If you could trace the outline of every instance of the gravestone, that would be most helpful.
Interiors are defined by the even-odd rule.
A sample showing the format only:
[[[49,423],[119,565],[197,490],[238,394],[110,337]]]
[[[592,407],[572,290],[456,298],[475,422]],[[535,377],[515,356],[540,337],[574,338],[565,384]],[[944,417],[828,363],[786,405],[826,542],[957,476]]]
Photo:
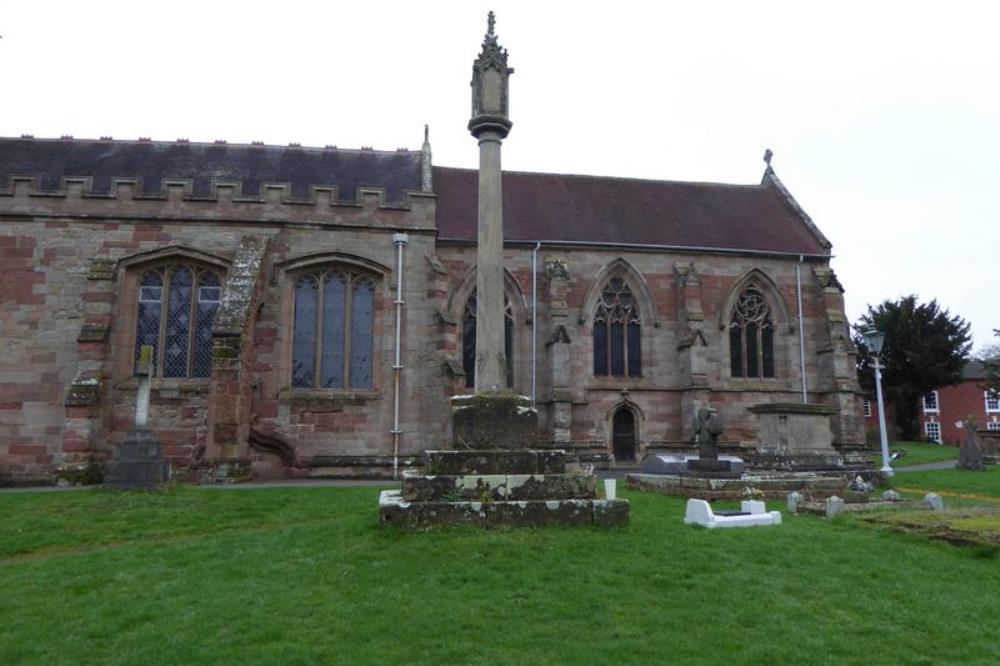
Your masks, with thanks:
[[[958,467],[962,469],[973,471],[984,471],[985,469],[982,450],[977,439],[975,429],[975,424],[970,424],[967,428],[967,435],[965,440],[961,443]]]
[[[116,449],[112,459],[108,464],[104,478],[104,486],[120,490],[142,489],[147,490],[158,489],[170,479],[170,462],[164,457],[162,444],[157,440],[154,432],[147,427],[150,398],[150,377],[152,370],[152,346],[142,346],[139,363],[140,371],[136,405],[135,426],[128,433],[124,441]]]
[[[698,458],[687,460],[684,476],[694,476],[702,478],[741,478],[744,468],[743,462],[740,458],[727,457],[721,460],[718,453],[718,440],[723,430],[723,425],[717,411],[713,408],[701,407],[694,416],[693,431],[698,443]]]

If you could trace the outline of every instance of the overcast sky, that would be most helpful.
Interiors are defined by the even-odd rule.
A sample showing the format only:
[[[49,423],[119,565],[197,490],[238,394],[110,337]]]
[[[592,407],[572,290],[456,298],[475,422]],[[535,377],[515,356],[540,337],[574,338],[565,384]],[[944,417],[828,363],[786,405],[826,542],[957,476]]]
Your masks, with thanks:
[[[834,267],[846,289],[848,317],[854,322],[869,304],[911,293],[937,301],[972,323],[976,348],[993,341],[992,328],[1000,328],[1000,285],[997,186],[1000,180],[1000,4],[985,2],[564,2],[396,2],[369,0],[348,2],[94,2],[4,2],[0,7],[1,135],[176,139],[287,144],[420,148],[424,123],[429,123],[436,165],[475,167],[478,147],[468,133],[471,62],[478,53],[488,8],[497,11],[497,33],[510,54],[512,131],[504,145],[505,169],[738,183],[760,182],[764,148],[772,148],[776,172],[834,245]]]

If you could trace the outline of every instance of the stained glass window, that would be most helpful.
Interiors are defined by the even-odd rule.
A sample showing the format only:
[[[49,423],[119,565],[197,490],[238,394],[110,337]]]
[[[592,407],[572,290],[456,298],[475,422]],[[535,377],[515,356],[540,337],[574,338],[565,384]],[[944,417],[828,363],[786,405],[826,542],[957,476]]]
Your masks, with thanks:
[[[730,322],[730,348],[731,376],[741,378],[773,378],[775,374],[773,339],[773,324],[769,306],[761,290],[754,285],[750,285],[740,294]]]
[[[370,276],[344,269],[336,268],[302,274],[295,283],[295,308],[292,359],[292,385],[296,387],[337,389],[373,387],[375,284]]]
[[[616,277],[610,279],[602,291],[593,319],[593,348],[594,374],[608,376],[641,376],[641,339],[640,332],[641,320],[638,306],[627,284],[622,278]]]
[[[475,386],[476,352],[477,290],[473,290],[466,302],[466,306],[463,317],[463,330],[462,334],[463,352],[463,367],[466,387],[471,388]],[[505,293],[505,321],[504,332],[505,354],[507,359],[506,380],[508,387],[513,387],[513,309],[508,297]]]
[[[138,281],[138,303],[134,352],[135,372],[139,371],[138,364],[141,348],[149,344],[153,349],[153,373],[158,376],[176,378],[207,377],[211,374],[212,326],[221,297],[220,277],[216,272],[190,264],[174,263],[146,270]]]

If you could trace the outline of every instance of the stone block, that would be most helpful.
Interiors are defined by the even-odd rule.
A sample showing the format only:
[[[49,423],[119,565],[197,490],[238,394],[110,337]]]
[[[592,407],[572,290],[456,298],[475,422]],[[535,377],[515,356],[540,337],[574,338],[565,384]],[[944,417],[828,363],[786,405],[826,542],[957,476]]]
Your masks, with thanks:
[[[545,501],[514,501],[491,503],[487,509],[487,526],[538,527],[559,525],[564,526],[572,526],[589,525],[593,523],[593,509],[592,502],[587,500],[549,500]]]
[[[520,449],[536,447],[538,443],[538,415],[528,397],[509,392],[496,392],[452,397],[453,446],[472,450],[491,449]]]
[[[108,464],[104,477],[104,486],[120,490],[144,489],[149,490],[159,488],[170,479],[170,462],[164,457],[163,448],[152,431],[143,429],[134,429],[129,432],[124,441],[115,450],[113,459]]]
[[[425,451],[425,467],[427,475],[496,474],[556,474],[565,472],[565,452],[561,450],[515,450],[437,451]]]
[[[607,528],[614,527],[623,527],[629,525],[629,512],[630,506],[627,500],[615,499],[617,500],[595,500],[593,503],[593,521],[595,526]]]
[[[406,502],[399,491],[388,490],[381,492],[379,500],[379,521],[382,526],[395,526],[403,528],[421,528],[442,525],[459,525],[468,524],[482,527],[486,525],[486,515],[485,504],[478,502]]]
[[[508,500],[581,499],[593,499],[596,495],[596,478],[589,475],[567,474],[557,474],[555,475],[508,475],[506,487]]]

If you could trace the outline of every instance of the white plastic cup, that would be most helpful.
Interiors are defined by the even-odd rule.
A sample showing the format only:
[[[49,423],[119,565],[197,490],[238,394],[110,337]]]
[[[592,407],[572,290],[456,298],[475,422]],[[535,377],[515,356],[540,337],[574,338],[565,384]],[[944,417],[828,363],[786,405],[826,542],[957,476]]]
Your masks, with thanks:
[[[616,479],[604,479],[605,497],[608,500],[612,500],[616,499]]]

